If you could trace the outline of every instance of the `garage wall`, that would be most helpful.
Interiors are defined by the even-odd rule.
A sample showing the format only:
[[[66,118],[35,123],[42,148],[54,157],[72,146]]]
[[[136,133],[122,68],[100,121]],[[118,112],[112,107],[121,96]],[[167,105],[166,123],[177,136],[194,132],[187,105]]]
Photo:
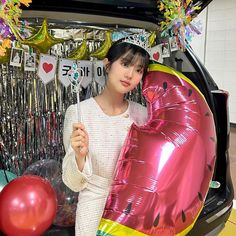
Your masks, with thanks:
[[[208,7],[198,17],[201,21],[203,25],[203,29],[202,34],[194,37],[191,43],[194,50],[198,56],[205,65],[216,82],[221,89],[227,90],[230,94],[229,100],[230,122],[236,124],[236,0],[213,0]]]

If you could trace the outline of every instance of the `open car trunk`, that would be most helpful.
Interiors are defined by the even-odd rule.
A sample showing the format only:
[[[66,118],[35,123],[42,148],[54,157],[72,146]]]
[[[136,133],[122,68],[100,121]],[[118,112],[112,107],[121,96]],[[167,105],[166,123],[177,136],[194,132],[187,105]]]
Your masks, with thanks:
[[[164,19],[163,13],[158,10],[156,1],[145,0],[143,1],[126,1],[122,0],[118,1],[93,0],[83,1],[70,0],[65,1],[43,0],[33,0],[31,6],[23,9],[22,19],[26,19],[32,27],[40,26],[44,18],[48,18],[48,25],[50,30],[61,30],[63,31],[83,28],[88,29],[106,30],[109,29],[114,30],[119,29],[128,31],[133,28],[144,29],[148,31],[158,31],[160,22]],[[163,60],[163,64],[170,66],[186,75],[199,89],[204,95],[214,115],[216,126],[218,142],[217,147],[217,157],[213,180],[220,183],[220,187],[210,189],[203,209],[193,229],[189,234],[199,236],[204,235],[218,227],[222,227],[224,223],[228,218],[232,207],[233,191],[229,168],[229,158],[228,154],[229,136],[229,126],[227,101],[228,97],[226,92],[220,90],[205,68],[197,58],[191,48],[186,51],[178,54],[173,53],[171,58]],[[44,235],[56,235],[61,236],[74,235],[74,227],[66,227],[52,226]],[[175,59],[180,59],[190,65],[191,69],[184,69],[177,66]],[[194,0],[193,3],[199,3],[201,7],[198,13],[206,7],[212,0]]]
[[[59,20],[64,20],[69,23],[76,21],[82,25],[90,25],[90,24],[94,26],[99,25],[101,26],[106,25],[106,27],[112,26],[129,27],[138,27],[147,29],[152,30],[157,30],[157,26],[164,18],[163,13],[158,10],[157,3],[156,1],[147,0],[139,1],[132,1],[134,0],[126,1],[125,0],[119,1],[108,1],[102,0],[98,1],[94,0],[83,1],[77,0],[64,1],[60,0],[55,2],[52,0],[44,0],[42,1],[38,0],[34,0],[29,8],[25,8],[23,13],[23,17],[47,17],[51,19]],[[203,10],[212,0],[193,0],[194,3],[198,4],[202,7],[197,13]]]

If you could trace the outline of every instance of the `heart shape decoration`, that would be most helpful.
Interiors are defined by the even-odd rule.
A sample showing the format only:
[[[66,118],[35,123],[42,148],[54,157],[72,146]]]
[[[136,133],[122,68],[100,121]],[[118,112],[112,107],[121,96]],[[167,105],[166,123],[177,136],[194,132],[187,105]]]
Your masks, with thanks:
[[[44,62],[42,66],[44,71],[47,73],[50,73],[48,72],[52,71],[53,67],[53,64],[45,62]]]
[[[117,164],[113,181],[97,234],[99,236],[104,234],[115,235],[160,236],[185,235],[190,231],[202,209],[213,173],[216,154],[216,135],[213,115],[204,97],[196,86],[184,75],[166,66],[156,64],[149,67],[149,71],[143,82],[143,94],[147,100],[149,117],[147,123],[142,126],[132,125],[121,151]]]
[[[158,61],[160,57],[160,53],[159,52],[155,52],[154,54],[153,52],[153,60],[154,58],[157,62]]]

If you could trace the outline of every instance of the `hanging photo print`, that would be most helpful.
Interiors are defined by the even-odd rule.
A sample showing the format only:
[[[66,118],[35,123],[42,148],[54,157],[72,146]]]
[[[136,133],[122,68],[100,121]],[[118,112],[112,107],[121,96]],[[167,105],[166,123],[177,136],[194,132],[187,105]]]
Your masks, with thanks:
[[[175,36],[173,36],[169,38],[170,52],[171,50],[171,52],[179,50],[178,44],[177,41],[177,37]]]
[[[16,48],[12,48],[11,52],[10,65],[12,66],[21,67],[22,60],[23,54],[23,49]]]
[[[45,54],[40,54],[40,60],[38,70],[38,75],[40,79],[41,79],[44,84],[46,84],[53,80],[55,75],[57,62],[57,58],[56,57]]]
[[[36,69],[36,55],[37,54],[33,53],[24,52],[24,71],[35,71]]]
[[[60,59],[59,62],[59,68],[58,77],[59,81],[64,85],[62,86],[68,87],[71,83],[69,79],[68,78],[68,72],[71,71],[72,67],[75,62],[75,60],[64,59]]]
[[[163,43],[161,44],[162,46],[162,57],[165,58],[170,57],[170,52],[169,43]]]

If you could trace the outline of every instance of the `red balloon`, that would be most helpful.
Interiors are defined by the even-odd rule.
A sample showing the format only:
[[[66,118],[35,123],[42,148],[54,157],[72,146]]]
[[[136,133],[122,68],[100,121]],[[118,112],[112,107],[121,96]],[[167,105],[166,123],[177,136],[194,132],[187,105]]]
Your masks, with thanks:
[[[57,201],[55,192],[51,186],[49,182],[38,176],[22,176],[17,178],[13,180],[8,184],[4,187],[0,195],[0,226],[2,231],[6,234],[10,236],[38,236],[42,234],[52,223],[56,213]]]
[[[131,127],[118,160],[111,191],[108,197],[98,233],[100,236],[104,233],[115,235],[137,235],[141,236],[150,235],[157,236],[186,235],[193,225],[202,209],[213,173],[216,154],[216,135],[213,115],[204,97],[194,84],[182,74],[170,68],[160,65],[155,65],[150,70],[144,81],[143,88],[143,93],[148,103],[149,118],[146,124],[140,127],[134,124]]]

